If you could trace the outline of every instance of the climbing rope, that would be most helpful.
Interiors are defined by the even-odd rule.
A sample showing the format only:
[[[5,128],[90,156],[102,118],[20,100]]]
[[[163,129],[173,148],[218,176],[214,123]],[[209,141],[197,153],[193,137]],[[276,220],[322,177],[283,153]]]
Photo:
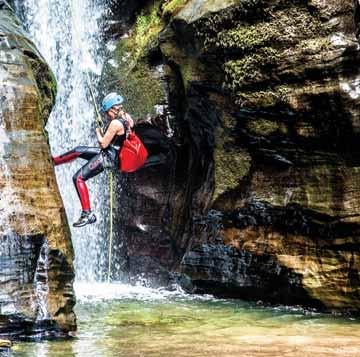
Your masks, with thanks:
[[[113,229],[113,174],[114,173],[110,172],[110,178],[109,176],[110,184],[110,211],[109,230],[109,249],[108,268],[108,284],[110,281],[111,275],[112,261],[112,257]]]
[[[107,280],[109,283],[111,279],[112,261],[112,257],[113,235],[113,174],[110,170],[109,176],[109,180],[110,202],[110,208],[109,231],[109,244],[108,273]],[[86,75],[86,79],[94,107],[96,115],[96,120],[98,127],[102,128],[104,124],[97,104],[95,93],[90,74],[88,69],[85,70]],[[74,34],[76,43],[80,52],[81,58],[83,55],[81,48],[81,42],[80,33],[77,28],[75,21],[74,12],[75,14],[73,0],[69,0],[70,4],[70,13],[74,30]]]

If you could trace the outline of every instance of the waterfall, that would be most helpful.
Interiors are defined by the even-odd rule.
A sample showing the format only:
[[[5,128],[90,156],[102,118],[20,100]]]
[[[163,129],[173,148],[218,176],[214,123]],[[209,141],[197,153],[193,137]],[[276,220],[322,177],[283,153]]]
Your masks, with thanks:
[[[52,69],[58,82],[58,92],[56,104],[49,119],[46,129],[48,131],[51,150],[54,156],[62,153],[80,145],[96,146],[97,142],[95,134],[95,115],[86,80],[86,71],[88,71],[96,84],[100,76],[104,59],[102,44],[101,27],[101,22],[104,17],[106,7],[103,0],[15,0],[16,9],[32,39]],[[98,223],[81,228],[73,228],[72,224],[80,215],[81,207],[72,182],[72,176],[85,162],[80,159],[73,163],[56,167],[56,173],[58,184],[63,200],[71,229],[73,243],[75,251],[75,265],[77,280],[89,282],[103,280],[106,274],[106,264],[107,256],[106,252],[109,210],[108,179],[106,172],[88,182],[92,207],[98,218]],[[77,33],[81,38],[76,38]],[[81,48],[77,45],[81,42]]]
[[[35,289],[37,306],[38,307],[37,320],[38,321],[46,320],[50,318],[50,315],[48,311],[49,277],[48,273],[49,269],[49,247],[47,241],[45,240],[40,252],[37,264],[34,280]]]

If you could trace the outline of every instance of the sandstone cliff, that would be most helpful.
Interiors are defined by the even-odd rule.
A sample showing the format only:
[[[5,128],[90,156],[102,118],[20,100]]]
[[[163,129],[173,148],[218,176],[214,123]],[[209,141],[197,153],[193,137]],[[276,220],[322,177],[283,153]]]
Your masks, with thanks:
[[[106,73],[114,80],[112,89],[120,87],[128,97],[136,116],[155,115],[153,108],[160,105],[165,116],[161,127],[174,148],[165,165],[154,167],[126,179],[127,195],[120,198],[121,216],[119,224],[126,233],[122,256],[127,258],[127,269],[132,273],[169,279],[168,270],[190,278],[195,291],[292,304],[304,304],[326,309],[358,312],[360,305],[359,248],[360,208],[359,103],[359,46],[357,38],[358,4],[353,1],[289,1],[235,0],[231,1],[173,0],[147,2],[125,39],[119,41],[114,57],[118,65],[109,66]]]
[[[55,81],[44,60],[22,30],[21,25],[6,2],[0,0],[0,74],[1,78],[0,89],[1,112],[0,139],[0,281],[0,335],[13,335],[19,337],[45,334],[60,335],[76,329],[75,316],[72,310],[75,302],[72,284],[74,277],[72,244],[63,205],[57,187],[44,126],[51,110],[56,92]]]

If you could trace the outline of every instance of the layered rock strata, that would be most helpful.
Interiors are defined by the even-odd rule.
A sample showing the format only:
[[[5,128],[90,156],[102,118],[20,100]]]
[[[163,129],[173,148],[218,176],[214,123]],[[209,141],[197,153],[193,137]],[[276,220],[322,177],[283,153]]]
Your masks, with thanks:
[[[75,316],[73,310],[75,299],[72,285],[74,277],[72,244],[63,205],[57,186],[44,126],[51,110],[56,92],[56,83],[50,70],[43,59],[22,29],[21,25],[10,7],[5,1],[0,1],[0,74],[1,78],[0,91],[1,104],[0,149],[0,287],[0,335],[13,336],[17,338],[34,335],[38,337],[45,335],[65,335],[76,328]]]
[[[230,112],[222,109],[222,122],[218,130],[215,152],[215,170],[216,184],[212,208],[221,212],[222,217],[215,235],[194,234],[193,246],[183,260],[182,270],[190,275],[200,290],[208,291],[213,286],[218,293],[286,303],[299,303],[334,310],[359,311],[359,207],[360,201],[359,180],[359,120],[358,113],[359,97],[355,90],[358,75],[359,47],[355,34],[353,2],[272,2],[272,4],[244,2],[216,16],[207,16],[196,23],[180,14],[175,18],[181,28],[196,27],[204,44],[202,56],[207,59],[215,57],[223,73],[223,88],[235,103]]]
[[[329,310],[358,312],[360,304],[359,249],[360,206],[359,135],[359,46],[357,38],[358,3],[351,1],[267,1],[257,0],[229,1],[151,1],[139,15],[126,40],[120,41],[116,53],[121,70],[128,64],[126,74],[138,79],[137,73],[145,73],[150,79],[152,91],[140,89],[139,80],[133,87],[114,69],[111,74],[125,90],[130,87],[129,96],[142,104],[142,116],[153,110],[154,104],[166,106],[170,126],[174,133],[171,139],[174,151],[166,166],[153,168],[126,179],[129,186],[128,196],[122,199],[121,226],[131,234],[125,236],[125,253],[130,271],[151,276],[166,276],[167,271],[180,273],[191,279],[195,291],[292,304],[297,303]]]

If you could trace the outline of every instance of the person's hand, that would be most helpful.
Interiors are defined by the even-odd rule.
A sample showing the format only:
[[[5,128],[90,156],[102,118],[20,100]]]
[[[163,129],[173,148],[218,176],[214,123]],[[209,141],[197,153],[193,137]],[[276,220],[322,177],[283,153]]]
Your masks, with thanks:
[[[119,115],[117,115],[123,119],[126,119],[126,113],[122,108],[119,112]]]
[[[103,126],[103,122],[101,120],[97,119],[96,122],[97,127],[101,129],[99,130],[102,130],[104,125]]]
[[[101,137],[102,137],[103,133],[102,129],[100,127],[96,127],[96,135],[99,141]]]

